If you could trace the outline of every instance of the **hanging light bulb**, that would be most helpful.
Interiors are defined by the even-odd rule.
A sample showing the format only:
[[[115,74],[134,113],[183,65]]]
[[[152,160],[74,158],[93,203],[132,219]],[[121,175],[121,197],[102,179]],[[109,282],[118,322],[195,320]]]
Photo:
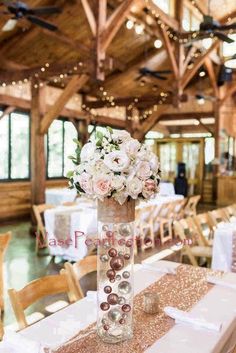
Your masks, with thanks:
[[[141,34],[142,34],[144,30],[144,26],[141,24],[136,24],[135,26],[135,30],[136,34],[140,35]]]
[[[200,95],[201,94],[196,94],[197,103],[200,105],[204,105],[205,104],[205,100],[204,96]]]
[[[162,47],[162,41],[160,39],[156,39],[154,42],[154,47],[158,49]]]
[[[206,74],[207,73],[203,70],[202,69],[199,73],[200,78],[201,77],[204,77]]]
[[[127,30],[128,28],[129,30],[133,28],[134,24],[135,23],[131,20],[128,20],[126,23]]]

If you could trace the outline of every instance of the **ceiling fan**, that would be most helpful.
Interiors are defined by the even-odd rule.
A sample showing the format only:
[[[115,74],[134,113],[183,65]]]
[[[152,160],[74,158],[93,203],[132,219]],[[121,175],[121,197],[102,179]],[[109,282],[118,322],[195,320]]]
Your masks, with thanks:
[[[233,43],[235,41],[223,32],[236,29],[236,22],[227,25],[223,25],[218,21],[213,18],[214,17],[210,15],[210,4],[211,0],[209,0],[208,3],[208,15],[204,15],[203,18],[203,22],[200,23],[199,29],[196,35],[196,31],[187,33],[190,34],[195,35],[191,40],[191,42],[204,39],[207,38],[216,37],[222,41],[229,43]]]
[[[57,31],[57,26],[39,17],[39,16],[44,15],[50,15],[62,12],[59,7],[54,6],[31,8],[25,3],[20,1],[13,1],[15,2],[8,1],[4,1],[0,3],[5,6],[7,10],[0,12],[0,14],[5,15],[13,15],[5,24],[2,29],[2,31],[10,31],[14,29],[16,25],[18,20],[23,19],[23,18],[34,24],[51,31]]]
[[[148,76],[153,77],[157,79],[163,80],[167,80],[167,77],[165,75],[169,74],[172,72],[169,70],[153,70],[146,68],[148,67],[144,67],[139,69],[139,73],[140,75],[134,80],[136,81]]]

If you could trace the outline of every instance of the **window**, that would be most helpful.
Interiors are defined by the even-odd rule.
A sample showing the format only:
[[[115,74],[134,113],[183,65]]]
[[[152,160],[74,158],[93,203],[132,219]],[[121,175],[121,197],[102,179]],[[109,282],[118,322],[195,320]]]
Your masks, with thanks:
[[[1,148],[2,150],[0,156],[0,180],[6,180],[29,179],[30,175],[30,168],[29,164],[30,158],[29,159],[30,137],[29,116],[26,114],[18,112],[14,112],[0,119],[0,134]]]
[[[170,14],[170,0],[152,0],[153,3],[166,13],[169,14]]]
[[[62,120],[54,120],[50,127],[48,131],[47,138],[47,178],[58,178],[65,177],[68,171],[72,169],[73,165],[72,161],[68,159],[68,155],[73,155],[76,147],[75,143],[73,141],[74,138],[78,138],[77,132],[73,124],[70,122]]]
[[[231,35],[227,35],[233,40],[235,41],[232,43],[223,42],[223,56],[228,57],[233,56],[235,54],[236,50],[236,34],[229,34]]]

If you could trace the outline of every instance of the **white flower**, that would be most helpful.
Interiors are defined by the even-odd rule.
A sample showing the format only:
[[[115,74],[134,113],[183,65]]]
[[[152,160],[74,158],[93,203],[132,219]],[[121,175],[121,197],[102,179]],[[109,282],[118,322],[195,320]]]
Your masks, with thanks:
[[[134,178],[127,181],[126,189],[128,194],[134,199],[137,199],[138,195],[142,192],[142,189],[143,185],[141,180],[136,177],[134,177]]]
[[[117,191],[121,191],[124,187],[125,182],[125,178],[124,176],[116,175],[112,177],[111,183],[112,189],[116,190]]]
[[[118,192],[117,191],[114,195],[114,199],[121,205],[124,204],[128,196],[127,192],[123,190]]]
[[[96,145],[94,143],[90,142],[87,143],[82,147],[80,155],[80,158],[82,162],[84,161],[88,161],[94,158],[95,151],[96,149]]]
[[[102,175],[106,175],[110,173],[110,169],[104,164],[103,160],[99,159],[99,160],[94,161],[88,164],[87,168],[86,166],[86,170],[90,175],[94,176],[93,177]]]
[[[138,140],[132,138],[132,139],[127,140],[123,142],[121,146],[121,150],[125,151],[129,157],[134,157],[136,156],[139,149],[140,148],[140,144]]]
[[[137,171],[136,173],[136,177],[137,175],[140,179],[145,180],[149,178],[151,176],[152,172],[150,168],[149,162],[145,161],[141,161],[141,163],[140,161],[136,167]]]
[[[113,131],[112,135],[112,139],[117,142],[123,142],[127,140],[131,139],[131,137],[130,133],[125,130],[115,130],[117,131]]]
[[[87,173],[83,172],[81,175],[77,176],[76,180],[74,177],[74,181],[79,183],[80,187],[84,190],[84,192],[88,194],[92,194],[93,193],[92,180],[91,176]]]
[[[111,189],[111,183],[110,178],[106,177],[101,177],[99,178],[95,178],[93,182],[94,193],[95,192],[98,196],[109,196]]]
[[[106,155],[105,156],[104,161],[105,165],[113,171],[116,172],[121,172],[125,170],[128,166],[130,163],[130,161],[128,157],[124,152],[120,151],[114,151]]]
[[[151,151],[150,157],[149,164],[150,162],[150,167],[153,172],[157,173],[159,168],[159,164],[157,156],[152,152]]]

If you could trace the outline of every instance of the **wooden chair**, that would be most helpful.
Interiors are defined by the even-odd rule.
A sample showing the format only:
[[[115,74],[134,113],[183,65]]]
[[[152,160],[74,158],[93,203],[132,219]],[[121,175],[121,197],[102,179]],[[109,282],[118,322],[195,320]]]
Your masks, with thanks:
[[[4,311],[4,295],[3,297],[4,286],[3,271],[4,257],[12,235],[11,232],[6,232],[8,233],[0,234],[0,311]]]
[[[97,270],[97,256],[95,255],[90,255],[92,256],[88,256],[83,259],[79,261],[78,261],[72,265],[71,263],[67,262],[64,264],[65,270],[73,280],[73,283],[76,288],[77,293],[76,293],[78,298],[80,299],[84,297],[84,294],[82,289],[80,283],[81,278],[90,273],[98,271]]]
[[[191,216],[195,216],[197,213],[197,205],[201,197],[200,195],[195,195],[197,196],[193,196],[189,197],[184,209],[184,212],[186,217]]]
[[[62,203],[62,206],[78,206],[78,203],[71,201],[72,202],[69,201],[67,202]]]
[[[135,217],[135,231],[136,235],[139,240],[139,248],[143,251],[146,249],[155,247],[155,241],[153,225],[153,214],[154,206],[148,206],[146,207],[140,208],[136,210]],[[133,252],[137,253],[136,247],[137,245],[137,241]]]
[[[36,254],[38,254],[39,250],[40,239],[41,239],[43,244],[44,244],[47,238],[46,232],[44,224],[44,220],[43,215],[46,210],[50,209],[55,208],[55,206],[47,204],[41,204],[39,205],[33,205],[33,211],[37,224],[36,244],[35,246]]]
[[[224,211],[229,220],[234,217],[236,217],[236,207],[235,209],[233,205],[231,205],[226,207],[225,206]]]
[[[189,259],[191,264],[194,266],[198,266],[198,258],[206,258],[207,260],[208,265],[210,265],[210,263],[212,256],[212,248],[208,246],[201,246],[197,245],[197,243],[195,237],[187,237],[185,234],[184,228],[182,222],[178,221],[174,221],[174,228],[175,236],[180,238],[181,241],[183,246],[181,250],[181,263],[182,261],[182,257],[186,255]]]
[[[168,216],[174,220],[178,220],[183,218],[184,216],[184,208],[186,204],[187,200],[185,197],[184,199],[175,201],[171,203],[172,206],[170,211],[168,215]]]
[[[37,279],[29,283],[22,289],[18,291],[14,289],[9,289],[8,292],[13,310],[15,314],[18,324],[20,330],[25,328],[28,326],[24,311],[27,308],[37,301],[41,299],[46,296],[53,295],[61,293],[67,293],[70,304],[76,301],[79,299],[73,280],[68,272],[63,269],[60,274],[47,276]]]
[[[153,222],[154,224],[153,229],[155,230],[154,233],[155,235],[155,232],[160,235],[161,244],[163,244],[167,242],[168,241],[172,240],[173,235],[172,228],[173,218],[172,220],[171,215],[173,212],[174,203],[172,202],[168,202],[170,203],[164,203],[161,207],[156,217],[153,217]]]
[[[215,210],[208,212],[209,216],[209,219],[211,224],[214,230],[216,228],[219,223],[225,222],[229,221],[229,220],[225,213],[223,209],[218,209],[216,210]]]
[[[201,213],[203,214],[199,214],[193,217],[193,219],[199,231],[200,236],[201,235],[204,242],[206,246],[211,246],[213,245],[213,241],[214,229],[212,224],[209,218],[209,214],[207,213]]]

